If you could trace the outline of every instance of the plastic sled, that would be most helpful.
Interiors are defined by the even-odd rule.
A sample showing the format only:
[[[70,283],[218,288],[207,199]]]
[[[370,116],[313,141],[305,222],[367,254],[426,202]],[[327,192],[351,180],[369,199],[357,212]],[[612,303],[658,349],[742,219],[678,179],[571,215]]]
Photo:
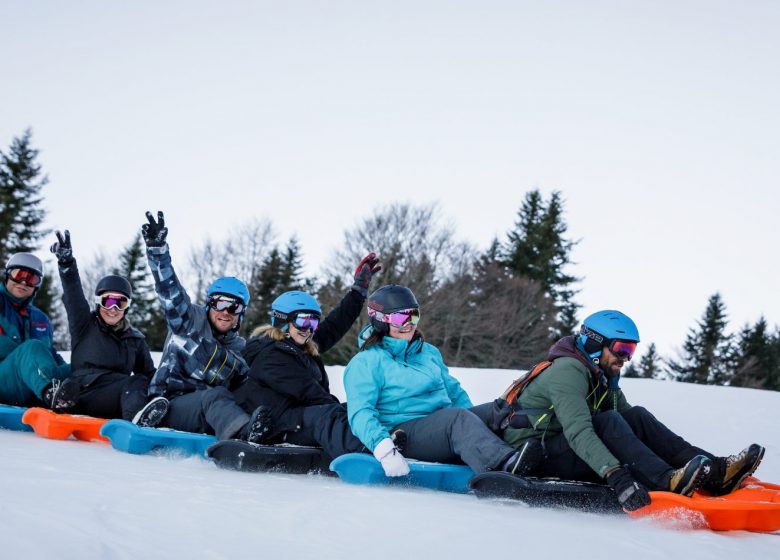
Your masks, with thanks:
[[[216,442],[217,438],[210,435],[185,432],[162,428],[140,427],[130,422],[122,420],[110,420],[104,424],[100,431],[101,435],[107,438],[114,449],[133,454],[145,454],[158,450],[175,452],[184,455],[204,455],[209,446]]]
[[[473,471],[467,466],[424,462],[418,461],[409,461],[410,473],[402,477],[386,477],[380,463],[371,454],[351,453],[336,458],[330,465],[330,469],[335,472],[345,482],[353,484],[384,485],[396,485],[414,487],[421,487],[457,493],[467,493],[469,489],[468,482],[474,475]]]
[[[22,415],[22,422],[32,427],[36,435],[51,439],[67,439],[72,436],[79,440],[108,442],[108,440],[100,435],[101,426],[106,423],[106,419],[85,416],[65,414],[59,414],[45,408],[31,407]]]
[[[213,444],[208,449],[206,453],[219,467],[234,470],[253,472],[281,472],[291,474],[306,474],[312,472],[330,475],[329,467],[330,459],[320,448],[316,447],[288,445],[259,445],[240,440],[223,440]]]
[[[22,416],[28,409],[24,407],[20,407],[8,405],[0,405],[0,428],[18,431],[33,431],[32,427],[22,422]]]

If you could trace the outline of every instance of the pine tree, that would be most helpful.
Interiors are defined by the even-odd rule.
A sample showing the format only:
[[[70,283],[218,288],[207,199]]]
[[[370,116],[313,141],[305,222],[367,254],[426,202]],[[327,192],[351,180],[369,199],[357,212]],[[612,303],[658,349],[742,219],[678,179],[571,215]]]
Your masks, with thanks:
[[[727,384],[733,368],[733,360],[732,337],[725,332],[727,324],[725,305],[722,300],[720,294],[717,293],[710,297],[708,304],[701,321],[697,322],[697,327],[690,329],[683,347],[682,362],[669,361],[669,366],[671,375],[679,381],[703,384],[713,384],[720,385]]]
[[[770,335],[766,319],[762,317],[753,327],[745,326],[739,334],[736,346],[734,373],[731,380],[731,385],[738,386],[778,390],[778,379],[780,379],[780,356],[776,336]]]
[[[662,376],[661,363],[661,359],[657,352],[656,345],[650,342],[647,352],[644,354],[639,362],[638,371],[638,376],[647,379],[660,379]]]

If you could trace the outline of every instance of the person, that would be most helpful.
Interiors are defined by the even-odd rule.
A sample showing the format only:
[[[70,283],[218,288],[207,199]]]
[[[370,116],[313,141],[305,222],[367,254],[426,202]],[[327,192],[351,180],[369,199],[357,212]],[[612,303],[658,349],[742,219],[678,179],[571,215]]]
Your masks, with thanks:
[[[271,305],[271,324],[257,327],[242,354],[250,367],[247,380],[235,391],[237,400],[247,411],[264,406],[267,427],[259,443],[288,443],[320,446],[332,459],[346,453],[364,451],[364,445],[350,431],[346,416],[346,409],[330,391],[329,380],[321,356],[341,340],[361,314],[372,276],[382,268],[373,251],[361,260],[354,274],[354,283],[337,307],[323,320],[321,307],[314,297],[303,291],[288,291],[276,298]]]
[[[62,410],[72,407],[78,396],[78,384],[69,381],[70,367],[53,346],[53,329],[48,316],[31,303],[44,280],[43,262],[32,253],[20,252],[12,255],[6,263],[5,272],[5,282],[0,287],[0,403],[23,406],[40,406],[41,402],[51,410]]]
[[[472,403],[460,384],[449,372],[438,349],[425,341],[419,329],[420,307],[413,292],[408,287],[393,284],[380,287],[367,300],[369,323],[361,332],[359,339],[360,350],[346,366],[344,377],[349,423],[354,433],[380,462],[387,477],[408,475],[409,467],[405,457],[428,461],[449,463],[463,461],[477,474],[493,469],[523,475],[538,462],[540,449],[530,444],[517,451],[495,435],[471,409]],[[393,439],[403,433],[404,449],[403,455]]]
[[[690,496],[699,485],[714,495],[722,495],[738,487],[742,480],[755,470],[764,453],[764,448],[755,443],[736,456],[718,457],[690,444],[669,429],[643,407],[629,405],[619,385],[620,369],[633,355],[640,340],[636,325],[627,315],[615,310],[603,310],[588,316],[583,323],[579,335],[563,337],[552,346],[547,359],[553,362],[523,389],[516,401],[515,412],[504,432],[505,441],[515,447],[534,441],[542,442],[545,458],[534,472],[537,476],[590,481],[604,479],[616,492],[617,497],[624,509],[634,510],[650,503],[647,489],[669,491]]]
[[[132,289],[128,279],[117,275],[106,275],[98,281],[94,294],[95,309],[91,309],[83,290],[77,263],[74,259],[70,231],[56,231],[57,240],[49,249],[56,256],[71,340],[71,378],[79,384],[79,396],[75,405],[69,412],[104,418],[122,418],[143,426],[155,426],[167,411],[167,400],[158,397],[147,404],[148,384],[155,370],[149,348],[142,333],[131,325],[127,318],[132,302]]]
[[[166,397],[170,402],[168,412],[160,422],[160,426],[191,432],[215,434],[219,439],[252,439],[256,427],[261,427],[256,414],[248,415],[235,401],[230,389],[246,376],[248,368],[240,354],[246,342],[238,333],[243,315],[250,300],[250,294],[244,282],[234,277],[219,277],[207,287],[207,304],[203,306],[193,304],[174,271],[166,240],[168,232],[162,212],[158,212],[156,221],[150,212],[146,212],[148,223],[143,224],[142,233],[147,249],[148,262],[155,281],[155,288],[164,311],[169,331],[158,368],[150,383],[149,392],[151,397]]]

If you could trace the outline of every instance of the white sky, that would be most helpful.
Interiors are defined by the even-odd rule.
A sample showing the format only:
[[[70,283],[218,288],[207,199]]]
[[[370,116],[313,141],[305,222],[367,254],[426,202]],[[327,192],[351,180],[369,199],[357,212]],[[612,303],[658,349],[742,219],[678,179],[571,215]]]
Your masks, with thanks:
[[[634,317],[645,342],[656,341],[662,354],[672,354],[716,290],[723,294],[734,328],[765,314],[772,325],[780,320],[780,298],[776,297],[779,197],[780,4],[770,1],[582,1],[208,2],[30,2],[7,0],[0,4],[0,145],[3,149],[29,125],[50,183],[45,192],[49,227],[71,229],[77,256],[88,258],[99,248],[116,251],[131,239],[149,209],[166,211],[174,260],[183,265],[191,246],[208,236],[223,237],[233,225],[257,217],[272,219],[282,240],[297,233],[311,274],[319,270],[349,228],[379,205],[395,201],[438,202],[461,236],[482,248],[511,229],[526,190],[563,191],[571,237],[583,239],[573,252],[585,314],[601,308],[619,308]]]

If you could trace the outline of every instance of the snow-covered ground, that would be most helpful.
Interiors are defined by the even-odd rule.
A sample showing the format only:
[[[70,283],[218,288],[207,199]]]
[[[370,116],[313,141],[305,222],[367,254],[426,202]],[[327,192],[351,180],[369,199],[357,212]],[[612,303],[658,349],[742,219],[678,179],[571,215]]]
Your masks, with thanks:
[[[650,521],[529,507],[431,491],[350,486],[326,477],[243,473],[221,470],[204,459],[127,455],[97,443],[46,440],[27,433],[0,430],[0,558],[57,559],[113,558],[219,558],[329,559],[490,558],[588,558],[613,559],[676,558],[695,559],[780,558],[779,534],[723,533],[688,529],[682,521],[670,527]],[[768,449],[757,475],[764,480],[780,482],[780,393],[645,380],[623,380],[630,403],[644,405],[689,440],[720,455],[736,452],[755,440]],[[491,400],[504,389],[515,373],[501,370],[453,369],[476,403]],[[329,368],[335,393],[343,397],[341,382],[342,368]]]

